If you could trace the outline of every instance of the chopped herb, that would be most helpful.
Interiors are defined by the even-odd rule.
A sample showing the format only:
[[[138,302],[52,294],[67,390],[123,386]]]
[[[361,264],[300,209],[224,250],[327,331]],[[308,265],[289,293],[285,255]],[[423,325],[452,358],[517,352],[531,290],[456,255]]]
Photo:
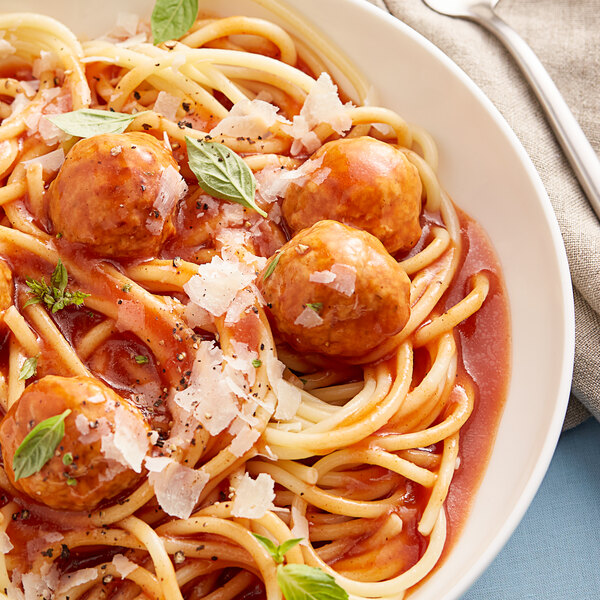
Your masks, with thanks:
[[[36,355],[25,360],[21,368],[19,375],[19,380],[26,380],[36,375],[37,371],[37,367],[39,355]]]
[[[39,471],[52,457],[56,449],[64,437],[65,430],[64,421],[72,410],[68,409],[61,414],[51,417],[41,422],[33,428],[23,440],[15,452],[13,459],[13,466],[15,481],[29,476]]]
[[[65,453],[62,459],[63,464],[66,466],[68,466],[72,464],[73,462],[73,457],[72,453],[68,452],[66,453]]]
[[[262,361],[259,359],[253,359],[252,362],[253,367],[258,368],[262,366]]]
[[[267,267],[265,271],[263,276],[263,280],[265,280],[272,275],[279,261],[281,255],[279,252],[271,261]]]
[[[134,359],[136,363],[141,365],[143,364],[147,364],[149,361],[148,357],[143,355],[136,355],[135,354]]]
[[[126,284],[122,287],[122,291],[126,292],[126,293],[130,292],[131,288],[131,284]]]
[[[306,308],[308,308],[318,313],[322,310],[323,306],[323,303],[319,302],[315,303],[308,303],[306,304]]]
[[[32,297],[24,304],[24,307],[35,304],[43,303],[53,314],[69,305],[81,306],[84,302],[84,299],[91,295],[80,291],[67,291],[68,277],[67,271],[60,258],[51,277],[50,285],[47,284],[44,278],[40,281],[30,278],[26,278],[26,283],[32,293]]]
[[[61,239],[63,236],[63,234],[59,232],[59,233],[56,234],[55,238],[57,239]]]
[[[77,485],[77,480],[74,478],[73,477],[69,477],[66,482],[68,486],[73,486]]]

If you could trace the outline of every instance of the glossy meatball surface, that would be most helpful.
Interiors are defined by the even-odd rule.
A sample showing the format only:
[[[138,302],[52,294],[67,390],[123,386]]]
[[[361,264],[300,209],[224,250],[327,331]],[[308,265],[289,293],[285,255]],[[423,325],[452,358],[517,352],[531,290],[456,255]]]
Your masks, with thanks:
[[[367,137],[334,140],[325,144],[313,154],[312,159],[318,165],[301,185],[293,183],[289,186],[282,204],[283,215],[293,234],[321,220],[332,219],[367,231],[377,237],[390,253],[408,250],[414,246],[421,236],[420,217],[422,184],[417,170],[400,150],[389,144]]]
[[[374,236],[334,221],[322,221],[299,233],[280,250],[276,267],[272,268],[273,257],[269,262],[258,281],[277,331],[288,343],[299,351],[315,352],[336,357],[360,357],[402,329],[410,315],[409,293],[410,281],[403,269]]]
[[[177,203],[185,189],[185,183],[179,174],[177,164],[168,150],[152,136],[144,133],[101,134],[81,141],[73,146],[49,190],[49,214],[55,234],[60,234],[68,241],[83,244],[96,255],[110,257],[128,257],[132,258],[156,256],[166,239],[174,230],[172,219]]]
[[[53,376],[47,376],[27,387],[19,399],[10,409],[0,425],[4,466],[11,482],[18,489],[37,501],[53,508],[69,510],[92,510],[102,501],[120,494],[135,485],[141,476],[141,459],[136,455],[147,441],[149,428],[138,408],[95,379],[84,377],[69,378]],[[65,433],[53,456],[38,472],[14,482],[13,459],[15,452],[31,429],[44,420],[63,413],[68,408],[71,412],[64,421]]]

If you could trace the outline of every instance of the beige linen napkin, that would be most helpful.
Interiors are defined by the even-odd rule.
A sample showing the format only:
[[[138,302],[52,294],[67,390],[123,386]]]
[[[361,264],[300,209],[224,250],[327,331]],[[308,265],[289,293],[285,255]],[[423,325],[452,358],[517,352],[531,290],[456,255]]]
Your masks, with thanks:
[[[554,208],[564,239],[574,287],[576,319],[576,348],[571,400],[564,425],[565,429],[573,427],[587,418],[590,412],[600,421],[600,226],[548,125],[537,101],[511,57],[494,37],[476,24],[439,15],[424,6],[420,0],[368,0],[373,4],[397,17],[434,43],[463,69],[495,104],[519,138],[537,168]],[[544,64],[560,90],[597,153],[600,149],[600,0],[501,0],[496,8],[498,14],[526,40]]]

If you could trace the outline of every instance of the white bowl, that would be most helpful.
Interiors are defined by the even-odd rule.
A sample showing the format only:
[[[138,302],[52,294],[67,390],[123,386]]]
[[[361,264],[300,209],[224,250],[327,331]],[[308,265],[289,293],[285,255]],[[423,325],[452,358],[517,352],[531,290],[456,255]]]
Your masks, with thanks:
[[[570,278],[561,236],[549,201],[538,175],[520,143],[493,105],[464,73],[436,47],[402,23],[362,0],[292,0],[292,5],[331,37],[369,78],[379,94],[380,103],[399,112],[405,118],[424,127],[432,133],[440,146],[440,179],[457,204],[484,226],[500,258],[509,296],[512,327],[512,373],[507,400],[491,459],[461,536],[441,566],[411,597],[415,600],[449,600],[459,598],[499,552],[526,511],[546,471],[556,445],[568,401],[574,349],[574,319]],[[153,4],[145,0],[3,0],[3,11],[33,10],[59,18],[79,35],[96,36],[113,26],[116,13],[126,11],[148,16]],[[201,7],[212,12],[266,14],[249,0],[200,0]]]

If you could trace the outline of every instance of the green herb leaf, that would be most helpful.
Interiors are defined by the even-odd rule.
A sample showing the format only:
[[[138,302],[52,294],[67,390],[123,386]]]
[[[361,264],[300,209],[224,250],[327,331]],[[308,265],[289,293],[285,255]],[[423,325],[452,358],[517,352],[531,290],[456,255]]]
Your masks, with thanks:
[[[306,307],[318,313],[319,312],[321,311],[323,307],[323,303],[319,302],[316,303],[308,303],[307,302]]]
[[[264,217],[268,215],[255,204],[256,181],[252,172],[240,156],[223,144],[198,140],[185,136],[190,169],[196,175],[200,187],[207,193],[217,198],[234,202],[254,210]]]
[[[168,40],[177,39],[184,35],[192,26],[197,16],[198,10],[198,0],[157,0],[155,4],[151,18],[151,26],[154,44],[156,45]]]
[[[49,286],[44,279],[40,281],[30,278],[26,278],[26,283],[33,295],[34,296],[25,302],[24,307],[34,304],[44,303],[47,309],[55,313],[69,305],[74,305],[79,306],[83,304],[85,298],[91,295],[80,291],[70,291],[66,289],[68,284],[68,274],[66,269],[60,259],[51,277],[51,285]]]
[[[59,258],[55,269],[52,275],[51,280],[51,284],[53,288],[58,289],[57,295],[63,296],[68,283],[68,275],[67,271],[62,262],[60,258]]]
[[[21,368],[19,375],[19,381],[28,379],[34,376],[37,372],[37,367],[39,355],[32,357],[25,360]]]
[[[24,439],[15,452],[13,459],[13,468],[16,481],[22,478],[28,477],[42,469],[45,464],[51,459],[56,449],[62,440],[65,432],[64,421],[71,412],[69,408],[62,413],[44,420],[34,427]]]
[[[259,359],[253,359],[252,362],[253,367],[258,368],[262,366],[262,361]]]
[[[143,113],[130,114],[96,109],[80,109],[72,112],[46,116],[52,123],[70,135],[84,138],[88,138],[100,134],[119,133],[123,133],[135,118]]]
[[[282,563],[284,558],[285,553],[302,541],[305,538],[295,538],[287,540],[278,546],[270,539],[259,534],[253,533],[254,537],[265,547],[276,563]]]
[[[348,600],[348,593],[336,583],[333,577],[318,568],[300,564],[288,564],[284,566],[280,565],[277,568],[277,580],[280,587],[286,600]]]
[[[74,459],[72,453],[68,452],[63,455],[62,461],[65,466],[68,466],[72,464]]]
[[[275,255],[275,256],[271,261],[267,267],[265,271],[263,276],[263,280],[265,280],[272,275],[279,261],[281,254],[279,253]]]
[[[73,486],[77,485],[77,481],[76,479],[72,477],[68,477],[66,482],[68,486]]]
[[[141,365],[143,364],[147,364],[149,361],[148,357],[143,355],[136,355],[135,354],[134,359],[136,363]]]

